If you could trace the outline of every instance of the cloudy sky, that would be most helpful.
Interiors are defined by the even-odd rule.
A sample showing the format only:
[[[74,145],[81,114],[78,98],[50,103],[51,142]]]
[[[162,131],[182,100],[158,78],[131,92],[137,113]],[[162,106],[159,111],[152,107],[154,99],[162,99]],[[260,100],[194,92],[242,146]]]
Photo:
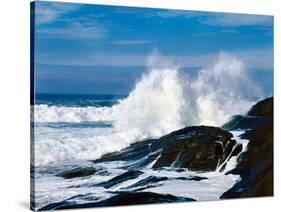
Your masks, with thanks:
[[[38,93],[107,93],[127,94],[137,79],[145,69],[148,56],[156,50],[164,57],[170,58],[184,70],[189,70],[199,69],[213,62],[220,52],[226,52],[240,59],[253,74],[254,78],[262,83],[268,93],[272,95],[273,61],[273,17],[268,16],[202,12],[142,8],[107,6],[84,4],[45,2],[35,2],[35,59],[36,85]]]

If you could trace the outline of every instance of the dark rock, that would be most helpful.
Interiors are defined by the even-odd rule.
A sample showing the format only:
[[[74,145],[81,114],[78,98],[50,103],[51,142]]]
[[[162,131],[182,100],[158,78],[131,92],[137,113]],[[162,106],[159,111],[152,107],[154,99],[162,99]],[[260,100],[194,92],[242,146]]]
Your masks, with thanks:
[[[179,173],[186,171],[185,169],[180,168],[178,169],[174,170]]]
[[[207,177],[193,176],[194,177],[189,177],[188,180],[199,181],[203,180],[208,179]]]
[[[260,101],[252,107],[248,113],[248,115],[253,116],[263,116],[268,115],[273,113],[273,97],[271,97]]]
[[[229,159],[234,156],[236,156],[240,154],[243,148],[242,144],[237,144],[234,149],[233,152],[232,152],[230,157],[229,158]]]
[[[137,177],[143,173],[143,172],[135,170],[131,170],[129,171],[124,173],[109,180],[109,181],[98,184],[97,186],[103,186],[103,187],[108,189],[109,188],[116,185],[129,180],[137,178]]]
[[[229,131],[232,130],[240,130],[254,128],[259,125],[262,121],[262,118],[256,116],[240,115],[236,115],[232,117],[229,122],[228,122],[222,126],[222,129]]]
[[[218,170],[221,172],[223,172],[225,170],[227,163],[222,164],[224,165]]]
[[[153,140],[146,140],[131,144],[130,146],[120,151],[107,154],[98,159],[92,162],[96,163],[114,161],[137,161],[133,163],[128,163],[126,164],[130,164],[120,168],[123,168],[129,170],[133,170],[140,169],[144,167],[156,159],[160,152],[161,146],[161,142],[157,139]]]
[[[89,176],[95,174],[97,170],[95,168],[91,167],[79,167],[71,169],[70,169],[59,173],[55,175],[61,177],[62,177],[66,179],[70,179],[80,177],[84,177]]]
[[[234,146],[236,145],[236,141],[234,140],[230,140],[226,145],[222,154],[221,160],[220,163],[222,164],[226,159],[230,157],[230,155],[233,150]]]
[[[126,161],[137,161],[134,163],[121,168],[132,170],[141,169],[156,159],[160,154],[160,156],[152,167],[156,169],[164,167],[187,168],[196,171],[211,171],[215,170],[219,162],[222,162],[230,153],[236,142],[232,139],[232,134],[217,127],[199,126],[189,127],[173,132],[158,139],[148,140],[135,143],[124,149],[118,152],[108,154],[99,159],[94,161],[94,163],[119,160]],[[227,151],[224,149],[227,147]]]
[[[150,176],[146,178],[141,180],[136,183],[125,188],[124,189],[124,190],[133,189],[137,187],[142,187],[142,189],[138,189],[138,191],[141,190],[145,189],[149,187],[150,187],[151,184],[153,184],[157,183],[161,181],[165,181],[169,179],[168,177],[162,177]]]
[[[142,141],[131,144],[130,146],[126,148],[121,151],[110,153],[103,155],[101,158],[94,161],[95,163],[111,161],[124,161],[137,160],[141,159],[146,156],[150,154],[153,150],[151,148],[152,143],[156,140],[144,140],[146,141]]]
[[[249,112],[249,114],[259,116],[260,121],[258,125],[245,132],[242,137],[250,141],[247,147],[247,151],[239,156],[238,164],[237,167],[229,172],[231,174],[239,174],[242,178],[240,182],[238,182],[229,190],[224,193],[221,197],[221,199],[232,198],[250,197],[269,196],[273,196],[273,98],[268,98],[256,104]]]
[[[172,195],[166,194],[160,194],[149,192],[138,192],[134,193],[126,192],[125,193],[121,193],[116,196],[110,198],[104,202],[97,203],[98,206],[107,206],[126,205],[145,204],[158,203],[179,202],[184,202],[195,201],[194,199],[181,197],[177,197]]]
[[[79,204],[75,202],[71,201],[65,201],[57,203],[50,204],[40,209],[41,210],[46,210],[65,209],[84,208],[95,207],[116,206],[129,205],[144,204],[161,203],[182,202],[186,202],[195,201],[194,199],[182,197],[177,197],[172,195],[166,194],[160,194],[149,192],[137,192],[133,193],[129,192],[121,192],[116,195],[106,200],[101,201],[99,202]]]
[[[188,127],[172,133],[161,138],[163,144],[163,150],[160,157],[156,162],[152,168],[166,167],[171,166],[178,168],[187,168],[194,171],[214,171],[219,163],[223,157],[227,157],[226,153],[224,152],[224,148],[231,139],[233,137],[231,133],[228,132],[216,127],[199,126],[197,127]],[[236,143],[234,140],[230,142]]]
[[[172,179],[184,180],[195,181],[199,181],[203,180],[208,179],[207,177],[193,176],[189,177],[180,177],[174,178]]]
[[[184,177],[177,177],[173,179],[182,180],[188,180],[190,178]]]

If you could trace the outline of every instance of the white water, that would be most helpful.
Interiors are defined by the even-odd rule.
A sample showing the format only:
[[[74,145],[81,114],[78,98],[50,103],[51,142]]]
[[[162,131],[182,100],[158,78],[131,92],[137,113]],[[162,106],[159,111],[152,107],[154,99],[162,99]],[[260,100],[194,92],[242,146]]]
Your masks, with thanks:
[[[197,76],[193,78],[189,76],[182,75],[180,71],[174,68],[152,68],[148,73],[144,74],[127,98],[120,100],[119,103],[111,107],[71,107],[35,105],[35,122],[67,122],[72,123],[90,121],[112,121],[113,125],[113,129],[108,132],[101,135],[93,133],[89,128],[82,136],[73,132],[73,128],[60,130],[52,134],[40,133],[40,128],[35,128],[35,166],[45,165],[56,162],[76,159],[81,160],[95,159],[100,157],[106,153],[118,151],[134,142],[148,138],[156,138],[163,135],[186,126],[195,125],[208,125],[219,126],[224,123],[234,114],[243,114],[253,103],[253,99],[261,95],[261,91],[257,85],[247,77],[247,72],[240,61],[228,55],[221,54],[218,60],[213,65],[208,68],[200,70]]]
[[[178,172],[173,168],[158,170],[151,169],[152,165],[156,162],[157,158],[152,162],[142,169],[143,173],[138,177],[118,184],[108,189],[101,187],[92,187],[92,185],[107,181],[127,171],[126,169],[120,168],[130,162],[119,161],[94,164],[89,162],[81,162],[62,164],[56,164],[54,167],[60,168],[64,171],[68,168],[79,166],[80,167],[96,166],[98,167],[102,166],[108,171],[108,175],[106,176],[95,174],[89,177],[83,178],[84,177],[67,180],[63,180],[62,178],[48,175],[37,176],[35,181],[36,185],[36,207],[39,208],[52,203],[62,201],[74,196],[79,195],[81,196],[90,194],[94,197],[98,197],[100,201],[111,197],[114,195],[113,191],[133,191],[126,188],[150,176],[163,177],[167,177],[171,179],[154,183],[153,184],[154,187],[147,188],[141,191],[148,192],[152,192],[162,194],[170,194],[176,196],[191,198],[200,201],[218,200],[222,194],[233,186],[237,182],[240,180],[240,176],[231,174],[225,175],[226,172],[235,168],[239,155],[231,158],[228,162],[224,171],[222,172],[217,171],[209,172],[193,172],[186,169],[182,172]],[[241,154],[247,150],[247,145],[249,141],[245,139],[241,139],[240,136],[245,131],[231,131],[238,144],[242,144],[243,148]],[[206,177],[207,178],[200,181],[181,179],[174,179],[181,177],[190,177],[192,176]],[[77,204],[81,204],[93,201],[87,198],[83,199],[78,197],[73,199]],[[133,187],[133,189],[138,189],[147,187],[149,185],[146,184],[138,187]]]
[[[96,107],[92,106],[84,107],[76,107],[58,106],[52,105],[54,106],[50,106],[42,104],[40,105],[35,105],[34,110],[35,118],[35,122],[42,122],[40,123],[49,122],[67,122],[71,123],[88,122],[108,121],[112,121],[112,112],[111,108],[107,107]]]
[[[244,133],[244,131],[230,131],[233,135],[233,139],[237,141],[237,144],[242,144],[243,147],[241,152],[236,156],[231,157],[226,163],[226,166],[223,172],[220,172],[219,169],[213,172],[198,173],[194,172],[188,171],[182,173],[172,172],[159,172],[151,170],[146,175],[165,176],[169,177],[174,176],[192,176],[192,175],[209,178],[199,181],[177,180],[168,181],[164,181],[161,186],[156,187],[147,189],[144,191],[148,191],[163,194],[171,194],[177,196],[187,197],[195,199],[201,201],[218,200],[222,194],[233,186],[236,182],[240,180],[240,176],[238,175],[229,174],[225,175],[228,171],[232,170],[236,167],[238,158],[243,152],[247,151],[247,145],[250,140],[240,138],[240,135]]]

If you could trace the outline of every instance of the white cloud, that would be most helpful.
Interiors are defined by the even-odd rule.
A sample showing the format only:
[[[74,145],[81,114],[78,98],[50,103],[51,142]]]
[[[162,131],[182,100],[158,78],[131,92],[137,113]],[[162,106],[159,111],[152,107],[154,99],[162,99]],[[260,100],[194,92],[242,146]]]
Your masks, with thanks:
[[[62,27],[52,27],[41,29],[37,29],[36,32],[37,33],[43,37],[52,38],[74,39],[93,39],[105,37],[107,32],[106,28],[93,21],[92,21],[88,23],[75,22],[71,22],[66,25]]]
[[[111,42],[113,43],[111,44],[118,45],[140,45],[150,43],[153,41],[145,40],[116,40]]]
[[[229,27],[246,26],[254,25],[265,26],[272,26],[273,24],[273,17],[271,16],[255,15],[235,14],[219,14],[215,15],[207,16],[201,20],[201,23],[212,25]]]
[[[125,8],[118,8],[116,11],[117,13],[122,14],[133,14],[138,17],[148,19],[146,18],[159,17],[164,19],[169,18],[180,17],[180,16],[188,18],[198,17],[202,16],[206,14],[205,12],[196,11],[180,10],[160,9],[155,9],[133,8],[129,8],[123,7]]]
[[[47,56],[42,55],[38,60],[38,62],[43,63],[66,65],[101,65],[124,66],[146,66],[147,64],[148,55],[136,54],[94,54],[84,56],[80,58],[70,58],[57,60],[56,57],[51,55]],[[265,70],[273,70],[273,49],[246,49],[248,50],[230,51],[225,52],[236,57],[242,61],[246,67],[250,69]],[[178,56],[168,55],[161,55],[161,61],[169,61],[169,64],[172,64],[177,67],[188,67],[192,68],[196,67],[198,68],[205,67],[213,63],[218,57],[220,52],[215,52],[210,54],[198,55],[182,55]]]
[[[43,2],[45,3],[40,2],[36,4],[36,17],[35,19],[38,26],[36,29],[36,33],[42,38],[48,38],[71,39],[93,39],[105,37],[107,33],[107,27],[96,20],[104,16],[97,14],[93,14],[82,16],[75,17],[63,16],[77,10],[81,7],[77,4],[57,3]],[[48,25],[51,23],[57,23],[54,25]],[[44,24],[46,25],[40,26]],[[59,23],[59,25],[56,24]]]
[[[246,26],[254,25],[265,26],[272,26],[273,24],[273,17],[271,16],[260,15],[238,14],[230,13],[198,12],[194,11],[172,10],[163,10],[165,11],[161,11],[154,13],[154,15],[163,18],[168,18],[181,16],[187,18],[198,18],[199,22],[203,24],[229,27]]]
[[[36,15],[35,20],[36,24],[46,24],[50,23],[54,21],[63,15],[79,9],[81,7],[77,4],[58,3],[44,2],[37,2],[39,3],[35,3],[35,9]]]
[[[162,10],[164,11],[159,11],[155,13],[155,15],[160,17],[163,18],[167,18],[183,16],[183,17],[190,18],[203,16],[206,13],[202,12],[189,11],[179,10]]]
[[[273,16],[257,15],[244,14],[232,13],[208,12],[197,11],[179,10],[169,10],[165,9],[161,10],[154,10],[150,9],[145,12],[142,10],[134,8],[127,8],[118,10],[116,11],[120,13],[130,14],[134,14],[139,17],[146,18],[159,17],[163,19],[173,18],[178,17],[183,17],[188,19],[191,18],[197,18],[200,23],[208,25],[222,26],[227,27],[248,26],[252,25],[259,26],[273,26]]]

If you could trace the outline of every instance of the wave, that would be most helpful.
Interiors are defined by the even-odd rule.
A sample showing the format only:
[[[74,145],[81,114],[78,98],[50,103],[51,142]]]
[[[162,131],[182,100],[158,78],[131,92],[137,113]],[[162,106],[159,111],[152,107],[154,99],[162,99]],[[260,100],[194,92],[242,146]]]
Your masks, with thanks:
[[[61,131],[55,136],[46,137],[42,136],[37,136],[36,141],[34,146],[35,154],[35,160],[32,161],[34,166],[38,167],[41,166],[45,166],[53,163],[76,160],[92,160],[100,158],[103,155],[110,152],[119,151],[124,148],[128,146],[133,141],[136,136],[133,131],[129,132],[124,132],[114,133],[107,135],[94,135],[88,131],[87,135],[81,133],[81,129],[79,130],[80,132],[69,132],[73,129],[69,129],[66,131]]]
[[[220,54],[218,61],[209,67],[199,71],[196,77],[181,74],[180,70],[173,68],[153,68],[148,72],[144,74],[127,97],[111,107],[70,107],[39,105],[35,105],[35,122],[74,122],[97,121],[112,121],[113,129],[111,135],[101,136],[95,136],[82,141],[60,140],[55,143],[55,141],[47,141],[36,144],[37,154],[43,160],[49,160],[45,164],[54,161],[60,161],[68,159],[94,159],[99,157],[106,153],[117,151],[136,141],[151,138],[156,138],[170,132],[186,126],[197,125],[208,125],[219,126],[225,123],[232,115],[245,113],[246,111],[257,99],[262,97],[262,92],[256,83],[247,77],[247,72],[241,61],[226,54]],[[50,156],[46,156],[47,148],[49,148],[49,142],[53,143],[51,152],[49,151]]]
[[[112,121],[112,112],[110,107],[97,107],[93,106],[83,107],[78,107],[56,106],[49,106],[45,104],[34,105],[34,121],[37,122],[68,122],[72,123],[85,122],[111,121]]]

